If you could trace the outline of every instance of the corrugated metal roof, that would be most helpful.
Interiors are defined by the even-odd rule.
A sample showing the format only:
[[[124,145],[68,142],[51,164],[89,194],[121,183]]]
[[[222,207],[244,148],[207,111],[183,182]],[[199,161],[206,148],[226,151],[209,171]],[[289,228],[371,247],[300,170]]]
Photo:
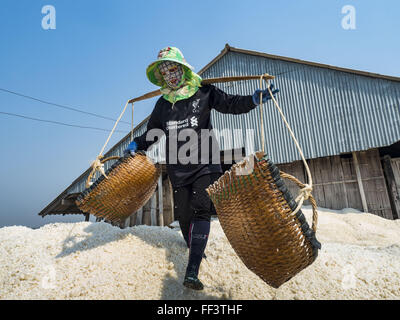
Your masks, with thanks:
[[[277,99],[301,146],[306,158],[317,158],[390,145],[400,140],[400,78],[341,68],[234,48],[227,46],[217,57],[200,71],[203,78],[262,74],[266,72],[273,75],[278,75],[274,82],[276,87],[280,89]],[[275,163],[286,163],[301,159],[289,134],[272,102],[268,102],[264,107],[265,149]],[[225,150],[245,146],[246,155],[260,149],[259,134],[253,136],[246,134],[246,130],[254,130],[259,133],[259,107],[244,115],[227,115],[212,111],[212,122],[215,129],[222,130],[226,128],[238,128],[230,143],[220,140],[221,149]],[[242,81],[216,85],[228,93],[245,95],[252,94],[258,87],[258,81]],[[127,135],[104,156],[121,155],[130,140],[130,135]],[[88,170],[67,189],[68,193],[83,191]],[[164,160],[165,139],[149,154],[157,161]],[[141,134],[146,130],[147,118],[135,128],[134,137]],[[254,147],[250,142],[254,138]]]
[[[325,64],[307,61],[293,58],[275,55],[267,54],[267,53],[248,50],[237,48],[232,47],[226,44],[223,50],[209,63],[201,69],[198,73],[201,74],[203,73],[220,59],[227,53],[230,52],[242,53],[248,55],[262,57],[270,59],[296,63],[298,64],[318,67],[355,74],[374,78],[378,78],[400,82],[400,77],[397,77],[368,72],[359,70],[344,68]]]

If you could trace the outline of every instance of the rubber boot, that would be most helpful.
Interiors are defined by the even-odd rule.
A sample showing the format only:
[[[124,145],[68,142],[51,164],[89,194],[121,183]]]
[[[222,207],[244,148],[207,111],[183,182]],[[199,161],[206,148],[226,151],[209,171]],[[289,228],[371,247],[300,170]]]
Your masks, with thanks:
[[[198,220],[192,222],[189,235],[190,244],[189,259],[184,280],[183,285],[189,288],[196,290],[202,290],[204,287],[200,280],[198,278],[199,269],[204,253],[207,244],[210,228],[210,221]]]

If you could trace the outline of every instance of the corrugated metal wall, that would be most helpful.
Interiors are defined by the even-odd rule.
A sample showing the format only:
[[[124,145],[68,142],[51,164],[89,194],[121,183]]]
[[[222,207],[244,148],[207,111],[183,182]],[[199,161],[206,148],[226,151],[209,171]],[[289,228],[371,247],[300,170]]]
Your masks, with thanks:
[[[233,52],[229,52],[201,75],[205,78],[229,76],[259,74],[267,72],[273,75],[278,75],[274,82],[276,87],[280,89],[277,99],[302,148],[307,159],[335,155],[346,152],[359,151],[389,145],[400,140],[400,82],[372,78],[338,71]],[[264,106],[264,123],[266,142],[265,149],[275,163],[288,163],[301,159],[272,101]],[[258,108],[245,115],[239,116],[213,113],[213,121],[215,128],[255,128],[259,133],[259,112]],[[257,81],[242,81],[237,83],[222,84],[217,86],[229,93],[250,94],[259,86]],[[258,143],[260,137],[256,137],[256,149],[261,149]]]
[[[365,150],[389,145],[400,140],[400,82],[374,78],[328,69],[230,51],[203,73],[202,78],[261,74],[266,72],[277,77],[273,82],[280,90],[277,99],[303,150],[307,159],[336,155],[346,152]],[[215,129],[222,130],[226,128],[237,129],[229,140],[220,139],[220,146],[222,150],[244,147],[247,155],[261,149],[259,130],[259,107],[244,115],[227,115],[212,111],[212,122]],[[295,146],[272,101],[263,106],[264,109],[265,150],[275,163],[288,163],[301,159]],[[229,94],[251,95],[258,87],[258,80],[234,82],[216,85]],[[156,161],[163,161],[165,157],[165,138],[149,154]],[[128,138],[105,156],[121,155],[129,142]],[[68,193],[83,191],[86,177],[71,186]],[[134,137],[142,134],[145,130],[147,123],[143,123],[135,132]],[[254,136],[247,130],[253,130]]]

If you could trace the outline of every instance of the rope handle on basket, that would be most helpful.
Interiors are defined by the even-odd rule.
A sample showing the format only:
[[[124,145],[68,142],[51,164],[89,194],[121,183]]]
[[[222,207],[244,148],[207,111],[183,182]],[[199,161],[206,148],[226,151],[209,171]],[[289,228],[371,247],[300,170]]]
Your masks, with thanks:
[[[313,215],[312,229],[316,233],[318,217],[317,206],[316,202],[311,193],[313,188],[312,178],[310,170],[300,146],[282,111],[271,90],[268,82],[269,80],[267,76],[269,74],[261,74],[260,77],[260,91],[262,87],[262,80],[264,79],[266,82],[268,91],[286,126],[299,152],[306,169],[307,174],[309,183],[305,184],[302,183],[294,177],[288,174],[281,172],[282,177],[286,178],[294,182],[301,188],[299,194],[295,200],[298,205],[292,214],[296,214],[301,208],[305,200],[309,199],[312,205]],[[261,138],[262,150],[265,155],[264,145],[265,146],[263,119],[262,96],[262,90],[260,93],[260,122]]]
[[[116,121],[107,139],[95,161],[93,161],[91,165],[92,169],[92,170],[87,179],[86,184],[86,188],[90,187],[91,180],[94,174],[98,171],[100,171],[103,176],[107,178],[108,178],[105,173],[102,165],[109,160],[118,159],[121,157],[115,156],[109,157],[105,159],[102,160],[103,156],[104,155],[102,155],[106,147],[118,124],[126,110],[129,103],[132,103],[132,122],[131,139],[133,139],[133,112],[134,108],[133,106],[133,102],[127,101],[120,115]]]
[[[315,200],[311,193],[310,187],[306,184],[304,184],[298,180],[298,179],[293,176],[282,171],[280,171],[281,178],[282,177],[292,181],[298,185],[300,189],[301,187],[300,193],[301,194],[303,189],[308,189],[309,191],[305,197],[301,199],[300,198],[301,202],[293,213],[294,214],[296,214],[300,209],[302,205],[305,200],[309,199],[312,205],[313,214],[312,221],[312,229],[315,233],[317,228],[318,218],[317,205]],[[296,203],[299,199],[300,195],[295,199]]]
[[[103,164],[108,161],[118,159],[121,157],[117,156],[112,156],[101,160],[102,156],[98,156],[94,162],[93,160],[92,166],[91,164],[92,170],[87,179],[86,184],[86,188],[88,188],[90,186],[91,180],[94,175],[97,172],[95,171],[100,171],[103,176],[108,179],[108,177],[105,173],[104,171]]]

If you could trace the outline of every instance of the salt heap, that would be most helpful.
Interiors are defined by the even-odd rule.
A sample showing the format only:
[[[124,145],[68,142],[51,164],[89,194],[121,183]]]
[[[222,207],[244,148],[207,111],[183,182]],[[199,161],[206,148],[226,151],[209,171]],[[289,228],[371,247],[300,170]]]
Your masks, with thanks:
[[[0,299],[400,299],[400,220],[390,221],[371,214],[352,213],[320,209],[317,237],[323,245],[318,258],[311,266],[277,289],[271,288],[244,266],[229,244],[218,221],[212,221],[209,243],[206,250],[207,258],[201,265],[200,278],[205,285],[204,291],[198,292],[183,287],[182,283],[188,255],[188,250],[178,229],[144,226],[128,228],[123,230],[105,223],[93,223],[89,222],[48,224],[36,230],[20,226],[0,228]],[[311,221],[311,208],[303,208],[307,220]]]

